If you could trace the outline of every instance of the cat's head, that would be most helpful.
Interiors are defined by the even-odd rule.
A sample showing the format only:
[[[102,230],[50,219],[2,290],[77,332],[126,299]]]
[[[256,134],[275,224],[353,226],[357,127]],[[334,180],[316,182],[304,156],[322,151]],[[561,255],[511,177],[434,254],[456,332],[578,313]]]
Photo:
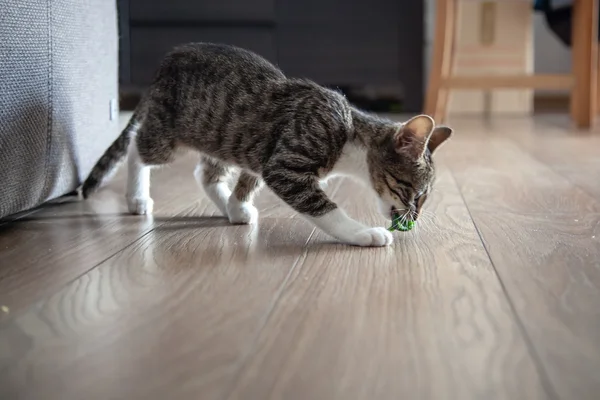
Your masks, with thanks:
[[[370,149],[368,156],[369,170],[373,187],[378,196],[380,210],[386,218],[391,219],[398,214],[408,220],[417,220],[432,188],[435,176],[435,170],[432,155],[441,144],[451,137],[453,129],[443,126],[436,126],[432,118],[426,115],[419,115],[398,126],[380,140],[374,148]]]

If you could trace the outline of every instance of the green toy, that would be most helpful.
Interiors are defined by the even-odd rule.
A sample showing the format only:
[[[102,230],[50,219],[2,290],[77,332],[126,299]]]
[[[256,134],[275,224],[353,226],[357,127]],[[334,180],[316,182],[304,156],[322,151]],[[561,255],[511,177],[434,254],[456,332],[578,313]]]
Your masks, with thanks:
[[[414,228],[415,222],[411,220],[406,221],[406,220],[403,222],[400,214],[395,214],[394,218],[392,220],[392,226],[387,229],[392,232],[396,230],[404,232],[409,231]]]

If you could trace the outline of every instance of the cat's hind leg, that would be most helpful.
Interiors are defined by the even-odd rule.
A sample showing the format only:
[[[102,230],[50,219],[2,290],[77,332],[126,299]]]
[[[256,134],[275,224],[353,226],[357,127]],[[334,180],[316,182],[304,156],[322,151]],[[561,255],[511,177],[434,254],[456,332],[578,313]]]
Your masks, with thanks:
[[[143,215],[152,214],[154,204],[153,200],[150,196],[150,184],[151,166],[144,163],[139,154],[137,142],[134,137],[129,149],[128,162],[127,189],[126,198],[129,212],[138,215]]]
[[[256,223],[258,216],[258,210],[253,204],[253,200],[255,195],[263,185],[262,179],[245,171],[242,171],[239,177],[233,192],[229,198],[227,205],[227,212],[230,222],[234,224],[251,224]]]
[[[203,188],[207,195],[217,207],[223,216],[228,216],[227,204],[232,192],[231,191],[228,184],[232,170],[231,167],[217,160],[205,156],[201,156],[201,160],[194,173],[196,180]]]
[[[175,147],[174,142],[171,135],[158,134],[165,131],[160,124],[156,125],[156,121],[152,120],[152,117],[148,117],[144,122],[133,139],[129,149],[128,162],[128,168],[127,189],[126,198],[129,211],[133,214],[144,215],[151,214],[153,210],[154,202],[150,195],[150,185],[151,169],[156,166],[163,165],[169,163],[173,160]]]

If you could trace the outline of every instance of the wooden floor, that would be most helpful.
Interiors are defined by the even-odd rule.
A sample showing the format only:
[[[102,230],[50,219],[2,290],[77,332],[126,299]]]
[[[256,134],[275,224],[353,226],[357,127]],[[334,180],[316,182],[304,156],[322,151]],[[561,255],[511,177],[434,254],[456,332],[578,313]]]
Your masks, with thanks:
[[[258,201],[262,214],[258,226],[229,226],[194,184],[190,158],[155,173],[153,192],[157,210],[152,218],[128,216],[123,200],[123,174],[89,201],[48,205],[0,226],[0,399],[99,399],[305,400],[402,399],[529,399],[600,399],[600,130],[588,134],[570,130],[566,117],[546,117],[534,120],[454,120],[455,138],[438,152],[438,185],[415,232],[398,233],[391,248],[358,248],[339,245],[296,215],[265,190]],[[370,224],[383,225],[370,196],[352,182],[336,181],[327,189],[350,214]]]

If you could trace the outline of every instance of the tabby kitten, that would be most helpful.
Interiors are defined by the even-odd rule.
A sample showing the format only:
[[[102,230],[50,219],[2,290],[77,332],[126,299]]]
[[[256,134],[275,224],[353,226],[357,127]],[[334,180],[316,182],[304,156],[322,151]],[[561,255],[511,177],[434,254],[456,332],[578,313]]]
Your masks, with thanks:
[[[378,195],[381,212],[388,218],[401,211],[409,219],[416,220],[430,190],[435,175],[431,156],[437,147],[451,136],[451,128],[437,127],[429,116],[419,115],[402,124],[381,119],[353,108],[342,95],[307,80],[286,78],[280,70],[258,55],[232,46],[193,42],[175,49],[163,61],[153,83],[136,109],[128,125],[97,163],[82,187],[82,195],[87,198],[128,154],[127,204],[132,214],[151,214],[154,202],[150,197],[150,168],[172,162],[178,148],[194,149],[200,153],[200,163],[194,175],[220,211],[234,224],[254,224],[259,216],[252,199],[264,182],[277,196],[328,234],[345,243],[362,246],[382,246],[392,244],[392,234],[382,227],[368,227],[351,218],[322,192],[319,183],[335,175],[351,176],[364,183]],[[241,171],[232,193],[227,183],[230,174],[236,170]]]

